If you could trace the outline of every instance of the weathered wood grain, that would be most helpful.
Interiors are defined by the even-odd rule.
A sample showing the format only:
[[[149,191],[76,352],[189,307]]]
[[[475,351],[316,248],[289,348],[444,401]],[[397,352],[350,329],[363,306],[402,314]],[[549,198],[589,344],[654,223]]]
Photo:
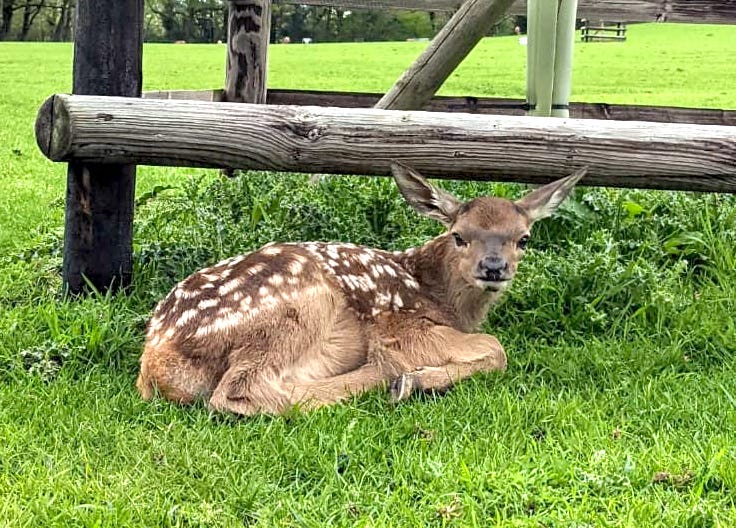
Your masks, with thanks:
[[[88,282],[99,291],[124,287],[130,283],[132,272],[132,231],[136,167],[127,161],[119,165],[85,163],[74,159],[68,166],[63,263],[63,279],[66,289],[73,293],[80,293],[88,289]],[[78,0],[76,5],[73,80],[73,93],[82,94],[139,97],[141,92],[143,28],[143,0]]]
[[[261,104],[266,103],[267,91],[267,73],[268,49],[271,21],[271,0],[230,0],[228,7],[228,20],[226,78],[222,101]],[[223,169],[223,174],[228,177],[234,176],[233,169]]]
[[[54,123],[39,139],[39,145],[62,145],[43,152],[54,161],[74,160],[86,163],[126,163],[322,173],[388,175],[391,159],[410,163],[429,176],[465,179],[517,181],[539,183],[563,176],[579,166],[590,167],[583,183],[592,185],[729,192],[736,192],[736,127],[503,116],[486,116],[443,113],[217,103],[57,95],[53,104],[43,105],[42,112],[54,111],[53,116],[39,116],[39,123]],[[61,143],[53,140],[56,133],[67,139]]]
[[[671,22],[736,24],[736,5],[733,0],[578,0],[578,17],[593,20],[640,22],[667,21]],[[401,9],[435,11],[455,11],[463,3],[459,0],[278,0],[285,3],[326,6],[338,6],[342,8],[362,9]],[[516,0],[510,8],[509,14],[518,15],[526,15],[526,0]]]
[[[420,109],[427,103],[446,80],[481,39],[492,25],[502,18],[513,0],[467,0],[445,25],[428,46],[374,107],[382,109],[409,110]]]
[[[228,16],[228,37],[226,75],[225,100],[232,102],[265,103],[266,99],[267,55],[271,21],[271,0],[230,0]]]
[[[736,126],[736,110],[630,105],[619,105],[603,103],[588,103],[572,102],[570,106],[570,117],[596,119],[634,121],[647,121],[669,123],[684,123],[712,125]],[[346,108],[372,108],[383,95],[374,93],[307,91],[295,90],[272,90],[267,93],[267,103],[281,105],[322,106],[332,106]],[[525,115],[525,101],[520,99],[435,96],[424,106],[423,110],[432,111],[500,115]],[[179,90],[146,92],[143,97],[153,99],[196,100],[201,101],[218,102],[222,100],[222,90]]]

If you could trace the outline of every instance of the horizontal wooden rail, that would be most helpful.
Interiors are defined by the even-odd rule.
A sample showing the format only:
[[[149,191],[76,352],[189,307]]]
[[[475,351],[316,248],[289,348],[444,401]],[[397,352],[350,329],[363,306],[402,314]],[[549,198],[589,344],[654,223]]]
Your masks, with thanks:
[[[618,20],[626,22],[646,22],[663,21],[674,22],[730,24],[736,23],[736,7],[733,0],[578,0],[577,18],[585,18],[593,20]],[[463,1],[459,0],[277,0],[277,2],[305,5],[331,6],[349,9],[400,9],[434,11],[455,11]],[[518,0],[511,7],[508,14],[517,15],[526,15],[526,1]]]
[[[461,179],[513,181],[543,183],[567,174],[576,167],[588,166],[587,185],[736,192],[736,131],[734,127],[523,117],[377,110],[242,104],[64,95],[50,97],[40,109],[36,125],[37,142],[44,155],[55,161],[79,160],[88,163],[128,163],[153,165],[251,169],[315,173],[388,175],[391,159],[405,161],[430,176]]]
[[[571,118],[583,118],[632,121],[648,121],[657,122],[736,126],[736,110],[731,110],[631,105],[618,105],[603,103],[570,103],[570,114]],[[383,94],[367,93],[286,90],[271,89],[267,95],[267,103],[272,104],[312,106],[332,106],[346,108],[371,108],[378,102]],[[502,115],[516,115],[521,116],[526,114],[525,101],[518,99],[436,96],[422,109],[428,111],[455,112]],[[147,92],[143,94],[145,98],[158,99],[191,100],[217,102],[222,101],[223,90],[177,90]]]

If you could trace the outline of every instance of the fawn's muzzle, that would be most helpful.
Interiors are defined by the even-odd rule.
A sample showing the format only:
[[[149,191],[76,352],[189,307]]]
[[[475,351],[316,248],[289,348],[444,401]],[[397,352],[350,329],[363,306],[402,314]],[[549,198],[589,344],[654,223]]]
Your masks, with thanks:
[[[485,281],[496,282],[509,280],[508,272],[509,266],[508,261],[502,258],[495,256],[487,256],[482,259],[478,267],[478,274],[477,278]]]

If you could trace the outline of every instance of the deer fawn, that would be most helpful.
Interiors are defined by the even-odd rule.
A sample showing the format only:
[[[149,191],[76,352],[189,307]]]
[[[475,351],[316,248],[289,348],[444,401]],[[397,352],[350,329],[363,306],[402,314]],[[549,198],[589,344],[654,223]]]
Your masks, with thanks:
[[[344,243],[272,243],[250,254],[231,258],[187,277],[156,307],[148,328],[137,387],[146,400],[157,390],[169,400],[186,404],[204,397],[212,409],[241,414],[279,413],[298,403],[311,408],[329,404],[389,382],[393,400],[402,400],[416,390],[443,389],[476,372],[506,369],[506,354],[496,337],[473,332],[485,318],[490,306],[512,282],[535,221],[550,216],[584,174],[585,169],[537,189],[516,202],[485,196],[465,203],[429,183],[410,167],[395,162],[391,168],[402,195],[418,212],[443,223],[449,230],[418,248],[393,253]]]

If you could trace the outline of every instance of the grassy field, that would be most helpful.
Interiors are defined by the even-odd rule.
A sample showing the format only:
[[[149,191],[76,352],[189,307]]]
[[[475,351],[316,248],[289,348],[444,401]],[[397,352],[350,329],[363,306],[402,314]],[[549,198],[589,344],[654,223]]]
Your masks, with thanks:
[[[243,420],[209,414],[203,406],[182,409],[160,401],[142,403],[133,387],[145,322],[154,304],[184,275],[223,257],[250,250],[270,240],[337,239],[398,249],[422,242],[439,229],[408,211],[389,180],[342,178],[314,181],[299,175],[256,174],[225,181],[207,170],[140,168],[135,245],[136,280],[130,295],[69,301],[59,295],[65,167],[43,160],[31,135],[36,108],[49,93],[70,90],[71,45],[0,43],[0,363],[0,526],[490,526],[736,526],[736,277],[736,199],[728,196],[581,188],[556,218],[539,227],[512,293],[491,315],[483,328],[499,336],[510,357],[505,374],[475,377],[441,397],[427,395],[393,407],[381,391],[314,413]],[[736,108],[736,26],[632,25],[627,43],[577,45],[573,100]],[[420,42],[272,46],[269,81],[271,87],[384,91],[421,49]],[[444,94],[523,96],[524,50],[513,38],[486,39],[441,90]],[[223,47],[150,45],[145,48],[145,89],[210,88],[223,84]],[[515,197],[524,190],[514,185],[446,183],[446,187],[466,197],[486,192]]]

